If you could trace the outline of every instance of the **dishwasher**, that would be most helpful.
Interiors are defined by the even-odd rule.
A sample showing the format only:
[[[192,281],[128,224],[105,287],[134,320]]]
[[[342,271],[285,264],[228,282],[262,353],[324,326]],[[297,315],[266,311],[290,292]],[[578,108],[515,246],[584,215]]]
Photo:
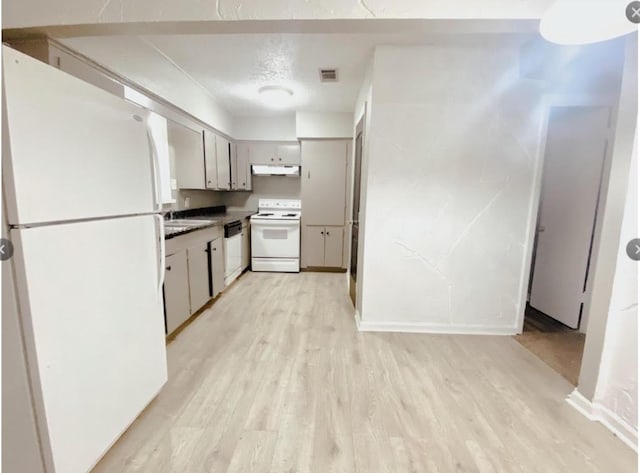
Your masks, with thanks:
[[[233,282],[242,272],[242,224],[240,220],[224,224],[224,244],[225,266],[225,286],[227,286]]]

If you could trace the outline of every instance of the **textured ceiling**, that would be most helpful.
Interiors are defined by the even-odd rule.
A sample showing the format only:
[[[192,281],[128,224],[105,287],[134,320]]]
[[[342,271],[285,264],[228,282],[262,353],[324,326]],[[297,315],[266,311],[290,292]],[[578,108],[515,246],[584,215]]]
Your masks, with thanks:
[[[280,114],[295,111],[323,111],[352,112],[368,62],[375,46],[381,44],[414,44],[441,41],[443,37],[413,33],[403,34],[251,34],[122,36],[103,36],[68,38],[61,40],[66,45],[161,96],[167,97],[204,92],[232,114],[240,116]],[[295,92],[289,108],[273,111],[258,101],[257,90],[263,85],[284,85]],[[322,67],[338,67],[339,81],[335,83],[320,83],[318,70]],[[455,41],[461,44],[475,44],[480,40],[475,35],[457,35]],[[482,41],[504,41],[504,36],[482,35]]]

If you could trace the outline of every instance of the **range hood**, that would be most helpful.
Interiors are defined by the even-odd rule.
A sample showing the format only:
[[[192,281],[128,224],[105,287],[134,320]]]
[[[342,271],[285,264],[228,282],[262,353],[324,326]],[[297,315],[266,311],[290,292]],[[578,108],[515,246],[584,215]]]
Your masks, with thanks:
[[[252,165],[251,167],[253,176],[276,176],[299,177],[300,175],[300,166],[296,165],[291,165],[287,166],[281,165]]]

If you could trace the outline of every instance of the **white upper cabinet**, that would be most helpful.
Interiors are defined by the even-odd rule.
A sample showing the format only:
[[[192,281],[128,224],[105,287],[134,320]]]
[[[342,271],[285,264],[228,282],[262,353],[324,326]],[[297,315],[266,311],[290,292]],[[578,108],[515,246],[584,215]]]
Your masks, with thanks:
[[[216,146],[216,157],[217,169],[218,189],[223,190],[231,190],[231,170],[230,147],[230,142],[225,138],[217,134],[215,138]]]
[[[171,156],[175,163],[176,175],[179,189],[206,189],[205,180],[204,153],[204,148],[202,134],[191,129],[171,121],[168,121],[168,127],[169,147]]]
[[[236,190],[252,190],[251,176],[251,172],[249,160],[249,143],[244,142],[231,144],[234,151],[232,154],[232,188]]]
[[[301,188],[302,204],[302,217],[304,225],[328,225],[341,226],[345,224],[346,197],[346,176],[348,141],[304,141],[302,145],[302,183]]]
[[[277,145],[276,150],[276,164],[281,165],[299,165],[301,161],[301,157],[300,146],[297,142],[293,144],[281,144]]]
[[[300,165],[300,144],[295,143],[253,142],[249,146],[249,156],[250,164],[275,165]]]
[[[208,130],[204,130],[204,141],[205,165],[206,187],[208,189],[218,189],[218,176],[217,165],[216,142],[216,135],[212,132]]]

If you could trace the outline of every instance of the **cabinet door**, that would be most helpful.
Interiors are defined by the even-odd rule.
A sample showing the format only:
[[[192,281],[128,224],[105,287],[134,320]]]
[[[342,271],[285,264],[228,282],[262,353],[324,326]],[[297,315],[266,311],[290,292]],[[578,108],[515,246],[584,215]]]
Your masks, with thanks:
[[[305,226],[302,227],[302,238],[301,267],[321,267],[325,266],[325,228],[322,226]]]
[[[205,243],[191,248],[187,249],[188,259],[189,289],[191,304],[191,309],[190,313],[193,314],[209,301],[209,277],[207,244]]]
[[[242,228],[242,268],[243,270],[249,267],[250,261],[250,231],[248,222],[244,221]]]
[[[213,286],[213,297],[215,297],[224,289],[224,256],[223,251],[222,238],[219,238],[210,242],[211,254],[210,253],[211,266],[211,271]]]
[[[325,257],[324,266],[331,267],[341,268],[343,265],[343,243],[344,227],[325,227],[325,252],[324,259]]]
[[[231,188],[230,148],[230,144],[228,140],[218,135],[215,138],[216,145],[218,189],[230,190]]]
[[[190,317],[189,291],[189,286],[186,250],[166,257],[165,272],[164,291],[166,330],[167,334],[170,334]]]
[[[240,179],[238,165],[237,144],[231,141],[229,145],[230,153],[230,186],[231,190],[241,190],[240,183]]]
[[[206,185],[206,189],[218,189],[217,161],[216,154],[216,135],[208,130],[204,130],[204,147],[205,163]]]
[[[303,221],[305,225],[341,226],[345,225],[347,145],[345,141],[304,141],[302,145],[302,193]]]
[[[301,161],[300,150],[300,145],[297,143],[293,144],[283,144],[277,145],[276,156],[276,164],[289,165],[299,165]]]
[[[276,145],[272,143],[250,143],[250,164],[276,164]]]
[[[251,181],[251,172],[249,158],[249,143],[238,143],[236,146],[236,169],[237,179],[236,181],[238,190],[252,190]]]
[[[167,131],[168,135],[170,155],[175,164],[178,186],[181,189],[206,189],[205,180],[204,149],[202,134],[174,122],[168,121]]]

